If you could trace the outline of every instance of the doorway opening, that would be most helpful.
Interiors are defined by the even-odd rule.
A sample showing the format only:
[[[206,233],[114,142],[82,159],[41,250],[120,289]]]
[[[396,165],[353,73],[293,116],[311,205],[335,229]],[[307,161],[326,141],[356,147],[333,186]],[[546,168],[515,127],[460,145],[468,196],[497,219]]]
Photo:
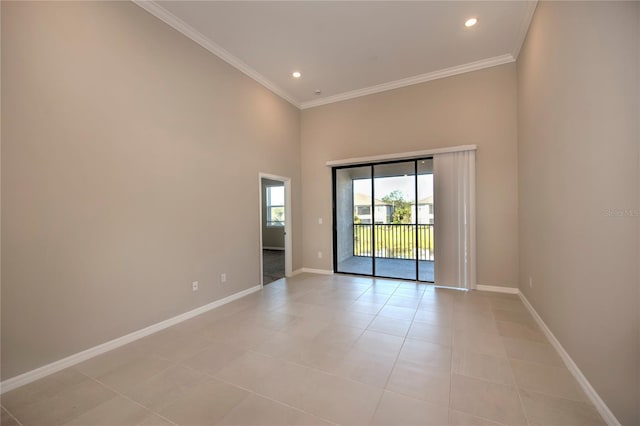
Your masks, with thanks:
[[[334,272],[428,282],[434,282],[434,237],[433,158],[416,159],[352,166],[333,167],[334,259]]]
[[[291,220],[290,197],[290,178],[261,173],[259,174],[260,194],[260,258],[261,284],[265,285],[291,275],[291,241],[290,224]]]

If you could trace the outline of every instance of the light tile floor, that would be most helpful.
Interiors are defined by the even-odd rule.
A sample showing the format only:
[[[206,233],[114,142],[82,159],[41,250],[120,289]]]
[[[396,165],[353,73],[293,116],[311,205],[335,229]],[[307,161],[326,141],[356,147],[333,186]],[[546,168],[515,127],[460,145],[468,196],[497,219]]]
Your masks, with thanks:
[[[2,396],[2,425],[210,425],[266,425],[365,424],[388,425],[582,425],[605,424],[526,310],[517,296],[482,292],[465,292],[436,288],[426,284],[340,275],[322,276],[307,274],[274,282],[261,291],[160,332],[10,392]]]

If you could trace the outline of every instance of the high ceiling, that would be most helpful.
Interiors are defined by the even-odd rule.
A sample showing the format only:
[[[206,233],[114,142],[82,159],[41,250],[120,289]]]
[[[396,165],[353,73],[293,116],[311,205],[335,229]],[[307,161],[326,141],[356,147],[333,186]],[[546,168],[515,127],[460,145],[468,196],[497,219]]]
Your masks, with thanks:
[[[137,1],[141,6],[300,108],[305,108],[514,61],[518,54],[535,8],[535,1],[423,1],[302,1],[298,2],[244,1]],[[463,23],[470,17],[478,18],[478,24],[468,29]],[[292,71],[300,71],[302,75],[298,80],[292,77]]]

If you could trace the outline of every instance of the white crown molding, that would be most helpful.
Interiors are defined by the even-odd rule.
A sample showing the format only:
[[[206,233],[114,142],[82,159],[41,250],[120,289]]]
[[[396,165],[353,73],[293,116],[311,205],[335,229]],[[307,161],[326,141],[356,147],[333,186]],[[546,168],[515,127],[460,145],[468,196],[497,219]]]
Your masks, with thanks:
[[[538,0],[527,0],[527,9],[523,18],[521,22],[521,26],[517,35],[514,41],[515,42],[514,47],[512,51],[512,56],[517,60],[521,49],[523,45],[531,22],[537,6]]]
[[[531,314],[561,358],[578,383],[604,420],[609,425],[620,425],[620,423],[605,403],[601,398],[561,344],[542,319],[523,293],[519,292],[519,296],[525,306]]]
[[[241,60],[233,55],[191,26],[164,8],[153,0],[131,0],[137,5],[198,44],[299,109],[306,109],[399,88],[496,66],[515,61],[526,35],[529,25],[537,4],[537,0],[528,1],[528,7],[526,15],[522,22],[520,34],[517,39],[512,53],[485,59],[444,69],[359,89],[305,102],[299,102],[292,96]]]
[[[402,79],[339,94],[316,100],[301,103],[300,108],[304,110],[310,108],[373,94],[439,79],[491,67],[513,62],[515,61],[514,57],[510,54],[506,54],[469,63],[440,70]]]
[[[197,43],[209,51],[282,98],[298,108],[300,108],[300,103],[275,84],[263,76],[241,60],[233,55],[185,22],[152,0],[131,0],[137,5],[153,15],[184,35]]]
[[[117,348],[167,328],[243,297],[253,293],[262,289],[262,285],[257,285],[184,313],[104,343],[74,354],[54,362],[5,380],[0,383],[0,394],[4,393],[42,378],[72,366],[106,352]]]

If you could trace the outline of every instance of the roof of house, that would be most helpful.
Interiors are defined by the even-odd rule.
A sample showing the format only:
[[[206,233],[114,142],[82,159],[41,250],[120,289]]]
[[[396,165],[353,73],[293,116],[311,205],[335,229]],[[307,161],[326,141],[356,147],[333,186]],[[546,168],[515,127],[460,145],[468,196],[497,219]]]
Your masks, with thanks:
[[[354,196],[354,205],[356,206],[367,205],[371,205],[371,200],[373,199],[369,196],[364,194],[359,193],[355,193]],[[388,203],[378,199],[375,199],[375,205],[378,206],[389,206],[393,204],[389,203]]]
[[[354,193],[354,206],[362,206],[371,205],[372,198],[370,196],[360,193]],[[418,205],[433,204],[433,195],[423,198],[418,201]],[[375,199],[375,205],[380,206],[390,206],[393,204],[385,202],[379,199]]]

